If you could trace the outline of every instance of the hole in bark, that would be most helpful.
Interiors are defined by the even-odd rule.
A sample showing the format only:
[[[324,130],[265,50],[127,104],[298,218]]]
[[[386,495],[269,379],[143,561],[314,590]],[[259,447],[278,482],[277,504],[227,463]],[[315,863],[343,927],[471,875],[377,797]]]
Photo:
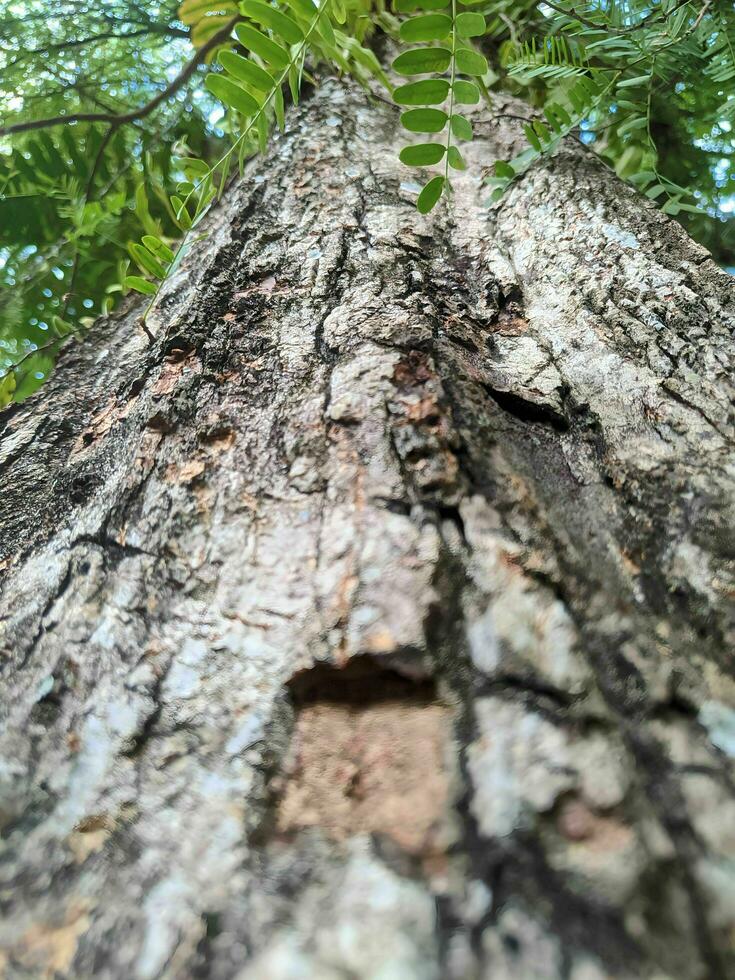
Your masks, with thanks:
[[[404,461],[410,464],[421,462],[423,459],[434,457],[436,446],[429,444],[423,444],[411,447],[404,455]]]
[[[69,499],[71,503],[77,504],[81,504],[91,497],[96,490],[104,483],[100,477],[92,473],[80,474],[72,478],[69,485]]]
[[[569,427],[568,421],[546,404],[539,404],[525,399],[514,393],[497,389],[484,383],[483,387],[501,409],[521,421],[526,422],[539,422],[550,426],[560,432],[567,431]]]
[[[511,286],[505,291],[499,289],[497,299],[497,312],[492,329],[503,334],[517,335],[525,332],[528,327],[522,293],[519,287]]]
[[[234,429],[229,424],[223,423],[215,424],[199,433],[197,438],[201,444],[208,447],[216,452],[229,448],[234,442],[236,437]]]
[[[403,516],[410,517],[412,512],[412,506],[410,502],[402,499],[397,499],[381,497],[374,498],[375,503],[383,507],[390,512],[396,514]]]
[[[359,833],[373,833],[390,839],[403,852],[421,860],[427,869],[445,850],[442,839],[448,795],[449,778],[445,762],[445,748],[449,734],[449,709],[437,701],[433,680],[413,680],[367,656],[359,656],[340,668],[321,663],[294,676],[287,686],[298,713],[276,817],[277,831],[285,836],[317,826],[329,837],[339,841]]]
[[[498,291],[498,308],[501,310],[507,309],[510,305],[522,306],[523,298],[521,289],[518,285],[514,284],[509,286],[505,289],[501,288]]]
[[[462,541],[466,546],[467,540],[465,524],[459,509],[459,507],[450,505],[440,505],[437,508],[439,516],[442,520],[447,521],[454,525],[458,532]]]
[[[298,672],[288,681],[287,686],[294,705],[300,708],[320,702],[349,705],[359,705],[394,700],[417,700],[429,703],[437,698],[433,680],[423,679],[417,681],[379,662],[375,658],[365,655],[352,658],[344,667],[319,663],[310,668]]]

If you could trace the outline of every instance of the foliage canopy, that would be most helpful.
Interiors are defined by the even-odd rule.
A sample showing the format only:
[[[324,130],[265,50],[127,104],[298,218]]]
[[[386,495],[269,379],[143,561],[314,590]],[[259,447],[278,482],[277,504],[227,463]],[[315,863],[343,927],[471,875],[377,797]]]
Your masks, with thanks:
[[[424,168],[417,210],[426,213],[451,192],[452,172],[466,168],[461,145],[472,139],[472,126],[464,108],[485,101],[492,116],[494,91],[505,90],[526,99],[525,149],[516,159],[496,161],[487,198],[497,201],[539,156],[553,152],[564,136],[575,136],[679,220],[726,265],[735,265],[733,150],[735,141],[735,2],[724,0],[390,0],[303,0],[58,0],[50,13],[46,0],[11,0],[0,16],[0,405],[29,396],[49,374],[59,347],[70,336],[79,337],[130,288],[152,296],[196,238],[196,226],[231,177],[251,155],[265,149],[272,126],[283,127],[286,101],[298,102],[303,81],[318,84],[319,66],[353,77],[375,94],[394,100],[407,136],[399,157],[407,167]],[[388,74],[375,54],[387,41],[399,51]]]

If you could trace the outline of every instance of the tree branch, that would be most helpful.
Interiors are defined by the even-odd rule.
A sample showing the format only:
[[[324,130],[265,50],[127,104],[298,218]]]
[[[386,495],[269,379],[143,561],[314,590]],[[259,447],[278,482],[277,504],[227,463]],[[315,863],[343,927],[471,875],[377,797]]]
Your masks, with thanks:
[[[188,38],[189,32],[165,25],[151,25],[127,33],[116,33],[112,30],[80,39],[65,41],[39,48],[24,51],[7,66],[11,68],[19,63],[33,56],[55,52],[60,52],[75,48],[82,47],[100,41],[117,39],[122,40],[128,40],[147,35],[161,35]]]
[[[0,127],[0,137],[22,132],[85,121],[110,123],[114,128],[146,117],[163,102],[177,91],[186,83],[210,52],[229,37],[234,26],[241,18],[238,14],[207,41],[196,53],[180,73],[167,87],[144,106],[123,114],[101,113],[76,113],[65,116],[58,116]]]
[[[605,24],[585,18],[574,8],[567,9],[550,0],[543,0],[544,4],[556,12],[579,22],[584,26],[599,30],[603,27],[612,34],[623,35],[633,32],[647,25],[648,22],[662,14],[661,9],[655,9],[635,24],[617,28],[609,24]],[[691,1],[689,0],[681,0],[676,6],[664,14],[664,20]],[[705,7],[710,5],[706,3]]]

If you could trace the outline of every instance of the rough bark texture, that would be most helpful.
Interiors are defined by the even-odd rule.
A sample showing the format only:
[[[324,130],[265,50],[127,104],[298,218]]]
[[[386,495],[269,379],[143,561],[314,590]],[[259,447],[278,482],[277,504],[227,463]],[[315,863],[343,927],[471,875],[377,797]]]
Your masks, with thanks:
[[[732,282],[673,224],[574,147],[532,171],[492,214],[479,176],[512,143],[514,131],[478,120],[469,174],[457,179],[454,208],[420,219],[398,163],[395,116],[343,83],[331,82],[291,117],[287,131],[212,217],[209,232],[159,303],[153,347],[135,325],[139,307],[98,326],[96,341],[68,350],[52,380],[31,403],[0,416],[3,718],[0,763],[2,837],[0,959],[5,977],[381,980],[733,977],[735,818],[730,755],[735,752],[733,459]]]

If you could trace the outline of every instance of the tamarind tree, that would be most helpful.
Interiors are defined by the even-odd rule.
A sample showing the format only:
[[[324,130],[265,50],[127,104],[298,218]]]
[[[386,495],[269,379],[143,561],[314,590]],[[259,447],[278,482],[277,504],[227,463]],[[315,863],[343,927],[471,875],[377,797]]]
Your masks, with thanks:
[[[732,2],[464,2],[460,0],[186,0],[175,3],[11,0],[0,14],[0,970],[2,978],[526,980],[724,980],[735,972],[735,850],[732,758],[735,754],[735,422],[732,203],[735,13]]]

